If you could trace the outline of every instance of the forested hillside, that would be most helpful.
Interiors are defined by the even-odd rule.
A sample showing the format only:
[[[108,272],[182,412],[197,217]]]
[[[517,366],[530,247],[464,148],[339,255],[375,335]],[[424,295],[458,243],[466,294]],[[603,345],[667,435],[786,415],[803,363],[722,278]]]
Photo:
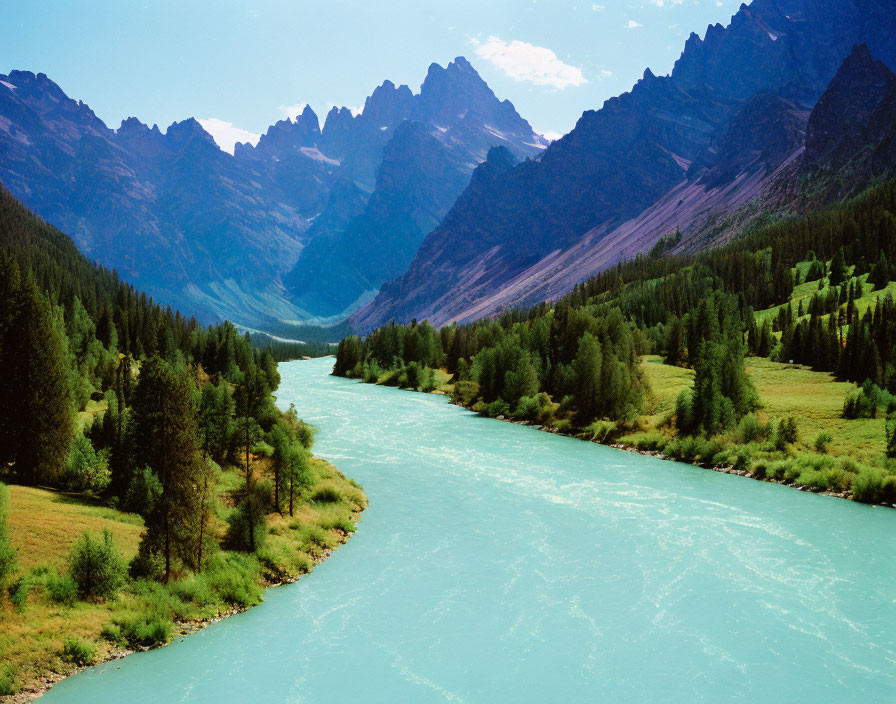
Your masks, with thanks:
[[[837,206],[759,228],[721,248],[694,255],[668,255],[678,238],[673,233],[651,252],[596,276],[557,302],[437,331],[426,323],[384,326],[363,339],[352,337],[340,344],[334,374],[425,390],[449,389],[455,400],[488,416],[513,418],[607,442],[627,437],[629,444],[709,465],[732,466],[749,473],[851,494],[864,501],[895,502],[896,419],[880,429],[865,466],[825,454],[832,439],[826,429],[797,448],[799,417],[769,417],[744,356],[769,358],[780,372],[798,363],[863,386],[843,401],[842,418],[878,418],[896,409],[896,305],[891,294],[890,262],[896,255],[896,182],[889,181]],[[663,418],[648,420],[665,390],[648,388],[657,365],[643,365],[640,356],[663,355],[666,366],[689,370],[689,387],[679,392]]]
[[[50,670],[60,673],[123,647],[152,646],[170,639],[173,621],[207,616],[260,601],[260,583],[288,579],[309,570],[323,550],[345,539],[354,528],[353,517],[367,503],[362,491],[331,467],[310,457],[314,429],[304,424],[293,409],[283,414],[273,403],[280,376],[271,349],[259,350],[229,323],[207,329],[154,302],[81,256],[70,239],[32,214],[0,186],[0,479],[11,484],[9,505],[0,506],[0,584],[10,601],[0,596],[0,694],[6,694]],[[80,540],[65,506],[75,504],[95,518]],[[139,526],[139,543],[133,552],[113,540],[132,538],[122,527]],[[60,610],[63,621],[46,621]],[[303,519],[290,519],[301,508]]]

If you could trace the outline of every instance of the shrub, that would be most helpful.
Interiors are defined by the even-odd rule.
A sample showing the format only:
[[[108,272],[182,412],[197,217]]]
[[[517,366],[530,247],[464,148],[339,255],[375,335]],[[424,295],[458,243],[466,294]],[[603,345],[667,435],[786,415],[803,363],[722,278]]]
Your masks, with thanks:
[[[261,457],[269,458],[273,456],[274,452],[273,446],[263,440],[259,440],[251,445],[250,451],[255,455]]]
[[[768,431],[768,427],[762,424],[756,415],[751,413],[743,417],[737,427],[736,434],[738,441],[743,444],[747,444],[763,440],[767,437]]]
[[[71,575],[67,574],[63,575],[55,574],[50,574],[46,581],[46,590],[51,600],[56,603],[64,605],[72,605],[75,601],[78,595],[78,587]]]
[[[299,421],[296,428],[296,436],[298,440],[306,449],[310,449],[313,445],[315,435],[317,431],[316,427],[303,421]]]
[[[140,597],[142,602],[142,611],[147,614],[155,616],[163,617],[169,620],[186,618],[190,613],[190,605],[179,598],[178,594],[171,588],[153,580],[140,579],[133,583],[130,590],[133,594]]]
[[[342,516],[325,520],[322,524],[327,530],[339,530],[347,535],[354,532],[356,530],[356,526],[349,518]]]
[[[798,441],[798,433],[796,420],[793,416],[789,416],[780,420],[776,427],[773,439],[775,449],[779,451],[783,451],[790,445]]]
[[[343,497],[341,493],[333,487],[329,486],[324,486],[317,489],[312,495],[311,500],[316,503],[337,503],[341,501]]]
[[[133,647],[139,646],[146,647],[151,647],[163,644],[170,638],[172,627],[171,622],[162,616],[151,614],[140,614],[129,618],[118,624],[120,631],[120,638]]]
[[[737,470],[745,470],[751,465],[753,457],[759,447],[754,443],[748,443],[750,444],[738,445],[733,446],[730,451],[720,453],[724,460],[715,464],[729,466]]]
[[[751,473],[757,478],[761,479],[766,477],[767,473],[767,465],[765,461],[759,460],[752,465],[750,469]]]
[[[328,541],[324,530],[318,526],[309,526],[306,531],[305,539],[308,545],[315,545],[319,547],[328,547]]]
[[[121,627],[118,624],[111,622],[103,625],[99,636],[108,642],[114,644],[121,644],[125,642],[122,633]]]
[[[218,553],[209,560],[203,575],[210,589],[217,593],[224,602],[245,607],[251,606],[260,602],[262,597],[262,591],[257,582],[260,569],[257,560],[250,556],[243,555]]]
[[[506,417],[510,416],[511,410],[509,406],[504,400],[499,397],[496,400],[486,404],[481,402],[477,404],[475,409],[482,415],[492,418],[497,418],[501,416]]]
[[[123,508],[127,511],[146,516],[151,512],[157,500],[162,494],[162,486],[158,478],[149,466],[135,471],[132,477],[125,496]]]
[[[826,431],[823,431],[817,435],[814,442],[814,446],[817,452],[824,453],[827,451],[827,447],[833,440],[832,434]]]
[[[422,377],[422,371],[420,366],[416,361],[411,361],[407,366],[400,385],[415,390],[421,385]]]
[[[0,675],[0,696],[8,696],[14,694],[14,688],[12,682],[9,677],[4,675]]]
[[[80,666],[86,666],[92,664],[96,658],[96,652],[95,648],[84,640],[74,637],[68,637],[64,639],[61,654],[62,659],[67,662]]]
[[[269,481],[258,481],[253,484],[240,503],[227,518],[228,525],[227,538],[228,543],[236,549],[253,552],[259,549],[264,543],[268,530],[266,511],[271,502],[271,485]]]
[[[693,394],[688,390],[682,390],[676,398],[675,410],[676,426],[681,430],[687,430],[691,428],[693,424]]]
[[[30,586],[28,582],[24,577],[20,577],[8,587],[8,594],[12,603],[17,610],[23,609],[27,602]]]
[[[514,419],[532,421],[537,420],[539,413],[539,408],[538,403],[534,397],[528,396],[522,396],[519,401],[513,415]]]
[[[83,491],[98,494],[107,488],[111,480],[106,453],[96,453],[89,439],[79,433],[73,438],[69,454],[65,462],[62,474],[62,482],[68,488],[74,491]]]
[[[870,380],[866,380],[861,387],[855,389],[845,398],[842,413],[843,417],[848,419],[863,418],[876,418],[880,406],[884,407],[888,413],[896,409],[896,397],[879,387]]]
[[[638,435],[632,435],[621,437],[619,441],[624,445],[633,447],[643,451],[661,451],[665,452],[666,445],[671,441],[659,432],[650,432]]]
[[[896,478],[879,469],[866,468],[854,477],[852,483],[852,490],[854,498],[858,501],[866,503],[879,503],[884,502],[891,503],[896,501]]]
[[[131,577],[136,578],[144,578],[155,579],[161,577],[164,572],[164,560],[160,552],[152,549],[147,541],[141,541],[137,554],[132,560],[129,566],[129,572]]]
[[[126,564],[115,550],[111,533],[105,529],[101,540],[94,537],[86,531],[73,547],[69,565],[69,572],[77,586],[79,595],[83,597],[113,598],[124,581],[126,573]]]
[[[560,433],[568,433],[571,428],[571,421],[567,418],[556,420],[553,423],[553,428],[557,430]]]
[[[602,443],[607,441],[617,429],[617,423],[610,421],[595,421],[585,429],[585,433],[593,440]]]
[[[206,580],[200,575],[195,575],[186,579],[180,580],[173,583],[168,587],[171,593],[184,603],[192,603],[202,607],[216,602],[216,596],[209,586]]]
[[[766,467],[765,477],[779,481],[784,479],[786,473],[790,466],[790,462],[786,460],[778,460],[771,463]]]

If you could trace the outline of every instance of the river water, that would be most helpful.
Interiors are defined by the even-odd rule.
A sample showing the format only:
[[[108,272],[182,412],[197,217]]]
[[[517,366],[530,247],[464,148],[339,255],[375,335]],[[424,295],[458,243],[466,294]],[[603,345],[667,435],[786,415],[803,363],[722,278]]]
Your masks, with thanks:
[[[299,583],[270,590],[260,606],[167,647],[94,668],[54,686],[44,701],[61,703],[224,702],[879,702],[896,700],[896,512],[636,455],[479,417],[436,397],[329,377],[332,358],[281,364],[280,405],[295,403],[301,415],[321,429],[314,450],[364,485],[371,501],[355,537]]]

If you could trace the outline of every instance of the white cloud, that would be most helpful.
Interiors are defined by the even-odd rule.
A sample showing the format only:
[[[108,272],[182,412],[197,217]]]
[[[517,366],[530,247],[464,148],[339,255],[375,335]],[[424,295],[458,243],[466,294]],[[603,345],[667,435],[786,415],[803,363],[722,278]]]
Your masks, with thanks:
[[[232,122],[228,122],[216,118],[198,119],[202,127],[211,135],[218,146],[224,151],[233,154],[236,142],[249,142],[254,145],[258,142],[260,135],[234,126]]]
[[[683,0],[651,0],[652,4],[658,7],[671,6],[675,6],[683,4]]]
[[[605,7],[605,6],[601,4],[593,4],[592,6],[592,10],[596,12],[604,11]]]
[[[547,130],[542,133],[543,137],[550,142],[555,141],[559,139],[563,136],[562,134],[553,130]]]
[[[624,26],[628,29],[632,29],[636,28],[643,27],[643,25],[634,20],[629,20],[627,24]]]
[[[561,89],[571,86],[578,86],[587,83],[581,69],[567,64],[560,60],[552,50],[517,40],[507,42],[495,36],[489,36],[488,40],[481,43],[476,40],[472,40],[478,56],[489,61],[493,66],[515,81],[524,81],[539,85],[547,85]]]
[[[277,107],[277,110],[283,114],[284,118],[292,120],[303,112],[306,103],[301,102],[291,105],[281,105]]]
[[[601,69],[598,74],[599,78],[604,79],[610,78],[613,74],[613,72],[607,69]]]

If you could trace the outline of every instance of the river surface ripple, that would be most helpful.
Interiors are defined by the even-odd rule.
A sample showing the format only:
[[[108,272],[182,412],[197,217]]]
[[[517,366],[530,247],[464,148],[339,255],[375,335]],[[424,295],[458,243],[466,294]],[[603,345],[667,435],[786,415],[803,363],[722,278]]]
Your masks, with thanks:
[[[478,417],[441,397],[371,386],[329,376],[333,358],[281,364],[280,406],[294,402],[302,416],[320,428],[314,450],[364,486],[371,500],[355,538],[297,584],[270,589],[262,605],[161,649],[98,666],[56,685],[43,700],[62,703],[229,702],[871,702],[896,701],[896,512],[646,457]]]

